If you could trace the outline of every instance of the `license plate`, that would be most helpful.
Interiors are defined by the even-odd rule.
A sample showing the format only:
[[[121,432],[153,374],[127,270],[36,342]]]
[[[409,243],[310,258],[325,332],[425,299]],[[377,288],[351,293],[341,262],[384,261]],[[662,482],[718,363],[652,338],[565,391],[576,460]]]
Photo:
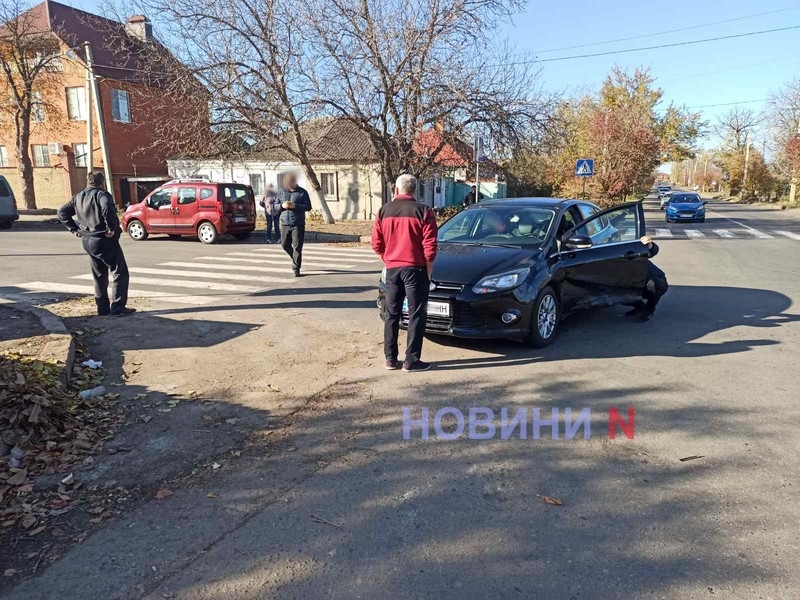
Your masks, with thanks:
[[[426,309],[427,314],[437,316],[450,317],[450,303],[445,302],[428,301]],[[407,299],[404,299],[402,309],[404,313],[408,313],[408,303]]]
[[[679,217],[686,218],[690,218],[694,217],[694,214],[692,213],[679,213]]]
[[[247,223],[248,221],[247,217],[243,216],[237,216],[233,218],[236,223]]]

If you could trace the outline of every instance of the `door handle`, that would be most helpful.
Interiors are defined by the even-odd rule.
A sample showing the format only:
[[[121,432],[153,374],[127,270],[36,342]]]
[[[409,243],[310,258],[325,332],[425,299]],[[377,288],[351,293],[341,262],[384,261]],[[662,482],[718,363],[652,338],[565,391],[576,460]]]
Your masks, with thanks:
[[[639,254],[632,250],[630,250],[624,254],[623,258],[627,260],[632,260],[638,257],[640,255]]]

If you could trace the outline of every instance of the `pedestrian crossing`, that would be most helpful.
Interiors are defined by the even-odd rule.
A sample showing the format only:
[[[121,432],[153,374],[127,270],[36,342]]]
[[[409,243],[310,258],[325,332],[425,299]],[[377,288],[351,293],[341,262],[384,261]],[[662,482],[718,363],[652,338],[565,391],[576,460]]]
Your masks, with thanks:
[[[800,241],[800,233],[784,230],[775,230],[763,231],[752,228],[719,228],[706,230],[662,227],[648,227],[648,235],[655,239],[686,238],[695,240],[708,239],[754,239],[763,240],[786,239]]]
[[[129,264],[130,280],[129,297],[190,306],[204,306],[228,297],[255,294],[274,289],[292,290],[303,284],[291,274],[291,260],[279,245],[241,245],[234,248],[219,245],[203,249],[203,255],[186,259],[171,257],[152,265]],[[356,270],[360,272],[374,270],[376,276],[381,270],[380,260],[369,247],[342,247],[333,245],[309,244],[304,247],[302,274],[307,275],[342,274]],[[17,288],[33,294],[42,293],[56,293],[68,295],[94,295],[91,273],[83,273],[68,277],[63,281],[34,281],[13,285]]]

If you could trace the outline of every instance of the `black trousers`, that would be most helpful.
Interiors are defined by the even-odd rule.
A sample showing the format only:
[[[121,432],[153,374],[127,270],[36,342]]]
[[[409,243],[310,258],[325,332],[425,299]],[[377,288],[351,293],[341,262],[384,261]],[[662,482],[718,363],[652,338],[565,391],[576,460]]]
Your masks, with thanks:
[[[117,235],[113,238],[84,236],[82,240],[84,249],[89,256],[94,284],[97,309],[99,314],[106,314],[111,310],[118,310],[126,306],[128,297],[129,272]],[[108,295],[109,277],[112,291],[110,300]]]
[[[420,360],[426,322],[426,306],[428,301],[430,281],[425,267],[403,267],[387,269],[386,276],[386,317],[384,329],[384,352],[387,360],[397,360],[399,328],[402,315],[403,300],[407,298],[409,316],[406,353],[405,362],[411,364]]]
[[[643,292],[643,299],[647,309],[650,313],[654,312],[657,305],[660,300],[668,290],[669,286],[665,277],[656,277],[648,279],[645,290]]]
[[[292,258],[293,264],[293,271],[300,272],[302,261],[302,251],[304,240],[305,225],[290,226],[281,224],[281,242],[283,250]]]

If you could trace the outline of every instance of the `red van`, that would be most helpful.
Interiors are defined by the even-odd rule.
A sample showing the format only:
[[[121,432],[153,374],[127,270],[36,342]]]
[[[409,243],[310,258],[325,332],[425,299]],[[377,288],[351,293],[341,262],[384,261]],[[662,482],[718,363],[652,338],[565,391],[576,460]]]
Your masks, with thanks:
[[[122,219],[122,226],[132,239],[139,241],[146,240],[150,234],[166,234],[173,238],[185,235],[196,235],[202,243],[213,244],[222,235],[231,235],[240,240],[247,239],[256,227],[256,213],[254,193],[251,187],[244,184],[212,182],[204,180],[173,180],[156,189],[141,202],[127,207]]]

